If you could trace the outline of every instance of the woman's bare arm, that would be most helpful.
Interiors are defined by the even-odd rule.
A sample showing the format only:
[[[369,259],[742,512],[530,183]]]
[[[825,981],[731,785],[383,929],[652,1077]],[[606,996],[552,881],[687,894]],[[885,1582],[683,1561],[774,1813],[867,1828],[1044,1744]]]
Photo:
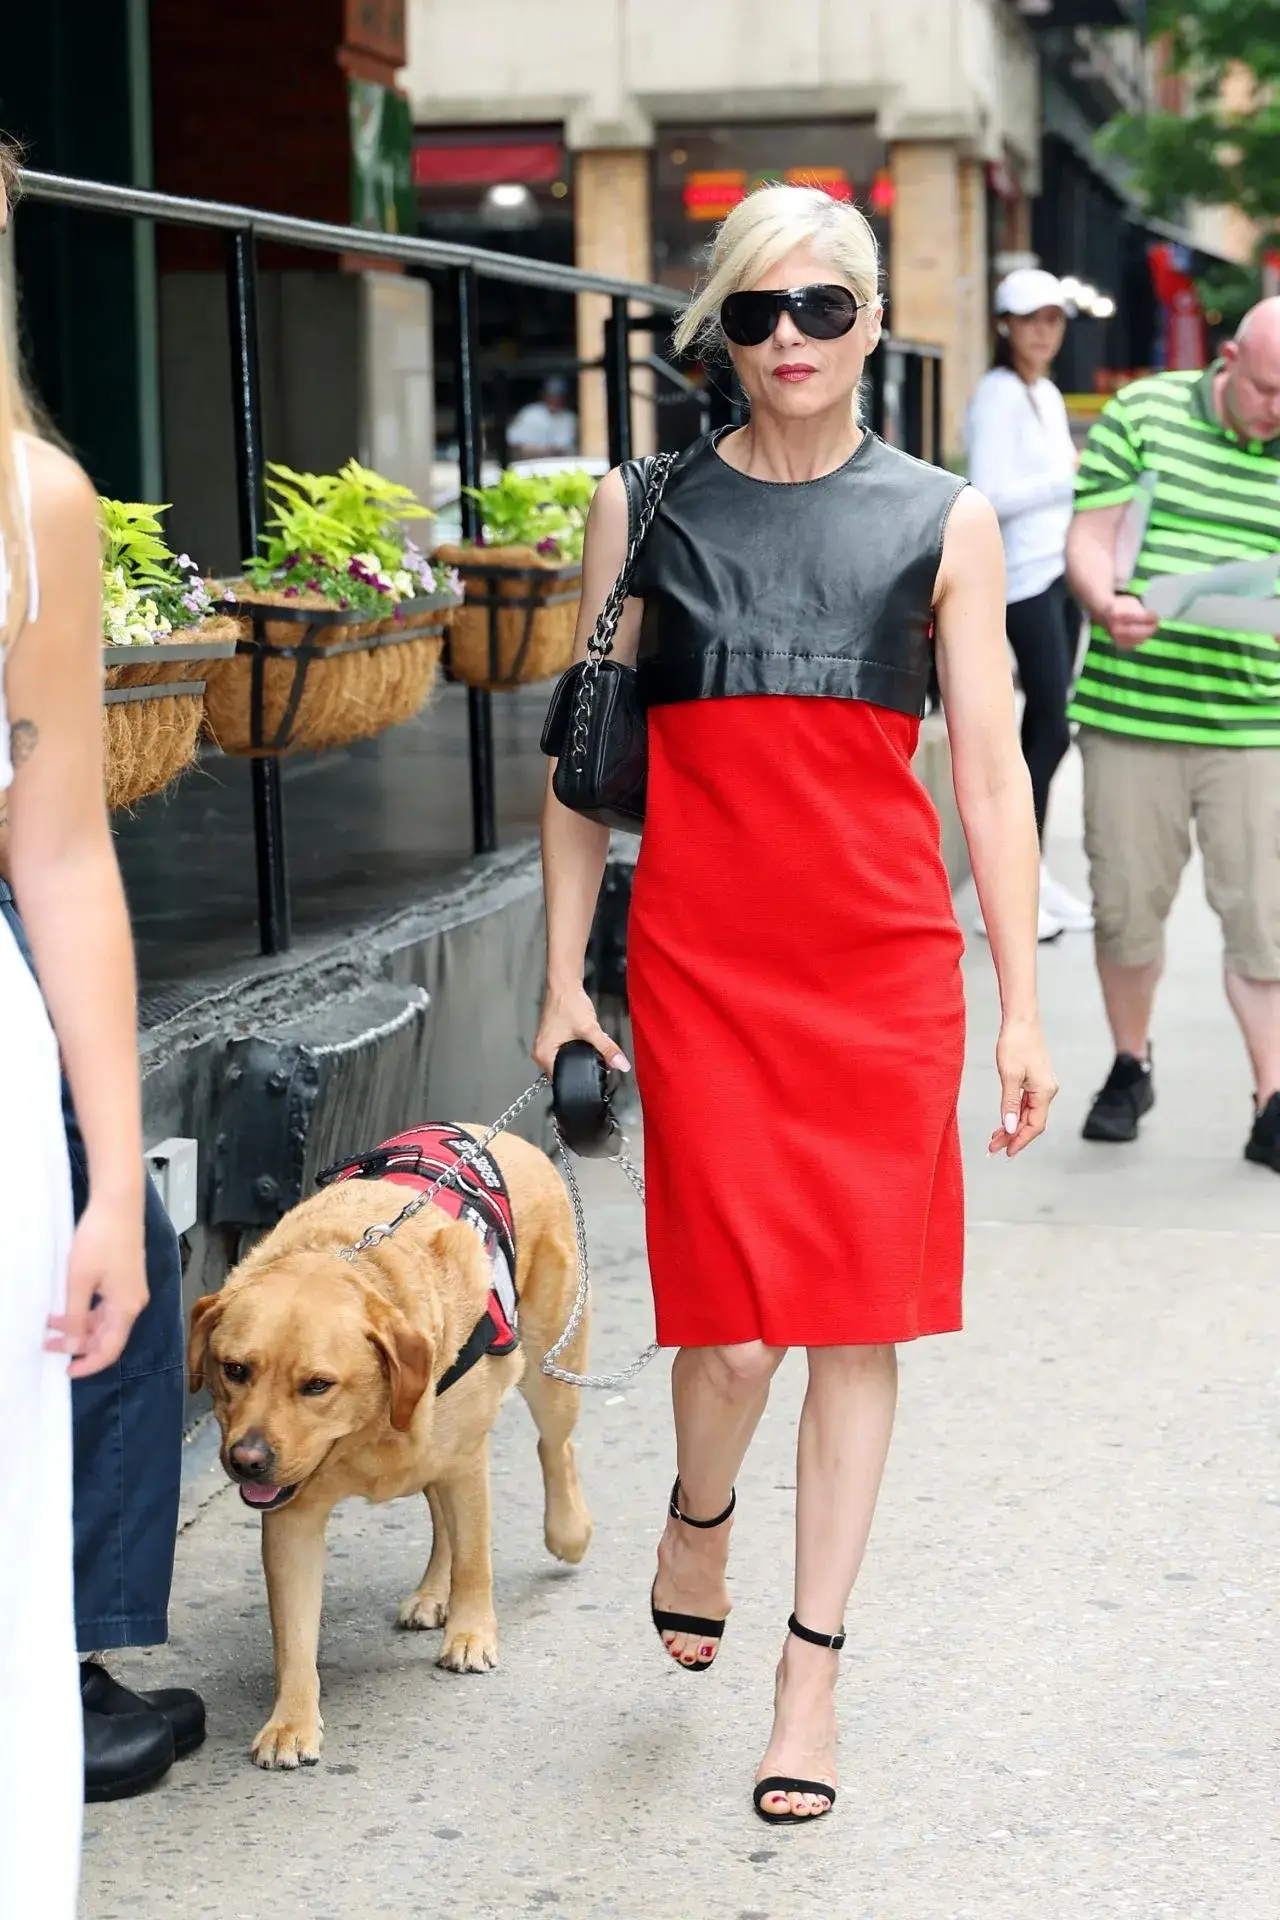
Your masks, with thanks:
[[[609,830],[561,806],[550,784],[554,768],[549,771],[542,819],[542,860],[547,920],[547,993],[534,1056],[545,1072],[551,1070],[558,1047],[573,1038],[587,1039],[613,1066],[626,1064],[615,1042],[602,1032],[583,986],[585,955],[608,852]],[[625,559],[628,542],[628,507],[624,483],[616,468],[601,481],[590,508],[583,558],[582,596],[575,642],[575,659],[583,659],[601,610]],[[641,603],[630,600],[625,604],[612,654],[624,664],[634,663],[639,635]]]
[[[9,871],[57,1038],[88,1155],[92,1220],[72,1259],[67,1346],[88,1358],[74,1373],[107,1364],[147,1296],[142,1278],[142,1159],[132,939],[103,797],[101,665],[100,548],[95,498],[89,481],[71,460],[49,445],[28,441],[40,611],[9,646],[6,681],[15,774],[9,797]],[[102,1293],[105,1309],[88,1322],[89,1295],[77,1290],[79,1281]]]
[[[1039,855],[1029,777],[1019,744],[1005,627],[1004,564],[998,521],[987,499],[970,487],[958,498],[948,523],[935,606],[938,669],[951,746],[955,791],[998,977],[1003,1017],[1000,1062],[1003,1098],[1001,1126],[992,1143],[1016,1152],[1042,1129],[1055,1088],[1040,1037],[1036,979]]]

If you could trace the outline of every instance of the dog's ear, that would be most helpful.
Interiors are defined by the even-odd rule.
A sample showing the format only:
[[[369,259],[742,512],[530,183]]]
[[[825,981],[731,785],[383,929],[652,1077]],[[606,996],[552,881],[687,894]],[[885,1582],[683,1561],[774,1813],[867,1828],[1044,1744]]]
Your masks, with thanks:
[[[430,1385],[434,1354],[431,1343],[426,1336],[414,1329],[399,1310],[379,1295],[370,1292],[367,1299],[367,1337],[383,1357],[388,1371],[391,1398],[390,1421],[394,1430],[407,1433],[419,1403]]]
[[[204,1386],[208,1343],[226,1304],[223,1292],[219,1291],[199,1298],[192,1308],[187,1354],[187,1365],[189,1390],[194,1394]]]

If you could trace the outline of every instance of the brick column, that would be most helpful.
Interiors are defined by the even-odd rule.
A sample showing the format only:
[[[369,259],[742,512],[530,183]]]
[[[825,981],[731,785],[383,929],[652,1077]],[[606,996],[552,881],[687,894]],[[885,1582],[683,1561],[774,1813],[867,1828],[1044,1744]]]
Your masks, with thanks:
[[[962,162],[953,146],[939,142],[902,142],[892,148],[894,196],[891,235],[891,317],[894,333],[944,348],[944,456],[956,455],[962,446],[964,413],[972,387],[985,362],[986,224],[981,169],[976,163]]]
[[[582,268],[642,281],[652,279],[652,245],[649,149],[582,149],[574,155],[575,264]],[[582,454],[603,457],[607,452],[607,424],[604,380],[599,372],[583,373],[579,383],[579,444]],[[578,298],[577,345],[581,359],[599,359],[603,349],[603,324],[610,305],[604,296],[585,295]],[[632,403],[636,453],[653,450],[654,442],[653,408],[640,400]],[[648,335],[632,336],[636,352],[649,351]],[[632,389],[643,391],[649,375],[635,375]]]
[[[952,379],[959,389],[955,396],[962,412],[976,384],[989,363],[990,329],[989,306],[989,253],[985,170],[981,162],[965,160],[960,164],[961,247],[961,274],[956,303],[957,324],[954,359],[956,371]],[[944,455],[960,452],[962,440],[958,432],[942,451]],[[950,407],[944,391],[944,406]]]

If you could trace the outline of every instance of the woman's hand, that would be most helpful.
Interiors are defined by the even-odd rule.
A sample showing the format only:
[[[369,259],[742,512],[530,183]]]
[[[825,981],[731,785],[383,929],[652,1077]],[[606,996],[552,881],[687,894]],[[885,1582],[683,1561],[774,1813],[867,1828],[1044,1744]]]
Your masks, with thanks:
[[[74,1379],[94,1374],[113,1364],[121,1355],[134,1322],[148,1302],[141,1195],[119,1202],[90,1200],[76,1228],[68,1261],[66,1311],[50,1318],[46,1350],[73,1355],[68,1373]]]
[[[997,1044],[996,1057],[1002,1094],[1001,1123],[990,1139],[989,1154],[1003,1153],[1011,1159],[1045,1130],[1049,1109],[1058,1089],[1038,1019],[1005,1020]]]
[[[549,1076],[553,1073],[557,1053],[562,1046],[572,1040],[584,1040],[594,1047],[609,1067],[619,1071],[629,1071],[630,1064],[618,1046],[600,1027],[593,1004],[583,987],[558,990],[548,986],[538,1032],[533,1050],[533,1058],[542,1071]]]

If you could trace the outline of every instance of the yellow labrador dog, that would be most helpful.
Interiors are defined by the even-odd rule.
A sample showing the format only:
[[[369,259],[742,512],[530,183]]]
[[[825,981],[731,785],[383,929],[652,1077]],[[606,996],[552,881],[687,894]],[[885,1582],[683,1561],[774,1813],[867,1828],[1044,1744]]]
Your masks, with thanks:
[[[265,1769],[315,1764],[323,1744],[317,1664],[327,1517],[337,1502],[356,1495],[375,1502],[425,1492],[433,1525],[432,1552],[421,1582],[398,1609],[401,1627],[445,1629],[440,1665],[456,1672],[479,1672],[496,1664],[498,1644],[491,1571],[489,1436],[503,1396],[518,1383],[535,1421],[545,1490],[544,1539],[554,1557],[576,1564],[586,1552],[593,1527],[577,1477],[572,1437],[578,1414],[578,1391],[541,1373],[538,1362],[566,1326],[576,1286],[575,1243],[567,1195],[549,1158],[521,1139],[504,1135],[459,1185],[467,1190],[461,1218],[433,1202],[350,1263],[338,1256],[372,1223],[390,1220],[447,1156],[440,1135],[467,1149],[478,1130],[426,1129],[392,1142],[293,1209],[230,1276],[222,1289],[195,1302],[188,1355],[192,1388],[209,1387],[222,1434],[222,1462],[245,1502],[263,1514],[262,1546],[275,1654],[276,1698],[271,1718],[253,1743],[253,1758]],[[586,1317],[560,1364],[578,1373],[586,1366]],[[404,1141],[428,1148],[414,1178]],[[518,1294],[518,1337],[509,1293],[495,1286],[495,1271]]]

